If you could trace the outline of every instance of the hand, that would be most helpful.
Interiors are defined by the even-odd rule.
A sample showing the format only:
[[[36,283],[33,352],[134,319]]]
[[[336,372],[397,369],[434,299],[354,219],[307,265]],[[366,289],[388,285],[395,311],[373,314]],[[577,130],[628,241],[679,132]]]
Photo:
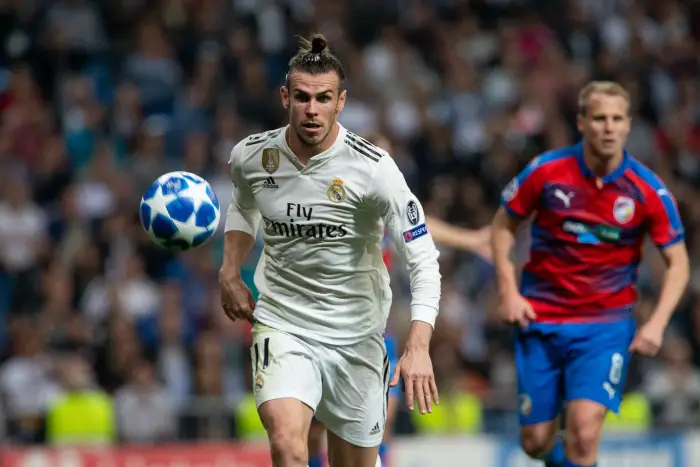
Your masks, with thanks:
[[[432,413],[432,402],[439,405],[439,399],[438,390],[435,381],[432,364],[428,349],[416,348],[412,349],[407,347],[396,366],[390,385],[391,387],[398,385],[401,375],[404,379],[407,405],[410,410],[414,410],[414,398],[417,400],[419,408],[421,414]]]
[[[503,320],[509,324],[519,325],[522,328],[526,328],[530,322],[536,319],[536,314],[531,305],[523,296],[516,292],[514,292],[504,297],[501,302],[501,312]]]
[[[219,275],[219,279],[221,292],[221,304],[227,317],[233,321],[237,319],[244,319],[252,323],[255,304],[252,293],[237,273],[232,274],[222,270]]]
[[[641,355],[648,356],[654,356],[657,354],[661,347],[666,326],[653,320],[649,320],[638,331],[629,348],[630,352],[635,352]]]

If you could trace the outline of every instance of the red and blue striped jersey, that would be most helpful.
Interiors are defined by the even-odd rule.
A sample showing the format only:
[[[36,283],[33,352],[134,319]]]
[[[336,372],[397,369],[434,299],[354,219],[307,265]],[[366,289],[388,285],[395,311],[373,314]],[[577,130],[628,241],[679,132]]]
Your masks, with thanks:
[[[660,249],[684,241],[684,231],[675,200],[665,185],[655,173],[626,152],[620,166],[597,183],[595,176],[584,163],[582,143],[543,154],[536,158],[502,191],[502,204],[508,213],[518,219],[532,216],[530,257],[523,269],[520,292],[531,302],[540,322],[568,322],[603,321],[626,316],[636,300],[637,269],[642,256],[643,241],[646,233]]]

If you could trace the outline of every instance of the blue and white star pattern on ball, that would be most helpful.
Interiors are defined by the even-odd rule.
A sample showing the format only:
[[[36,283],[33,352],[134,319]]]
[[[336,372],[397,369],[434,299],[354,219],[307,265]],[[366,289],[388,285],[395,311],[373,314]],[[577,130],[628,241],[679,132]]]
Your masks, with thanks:
[[[215,232],[220,221],[220,208],[219,203],[211,187],[203,178],[191,173],[180,171],[165,174],[158,178],[148,189],[141,200],[140,209],[140,218],[143,227],[151,239],[161,247],[172,250],[183,251],[200,246],[207,242]]]

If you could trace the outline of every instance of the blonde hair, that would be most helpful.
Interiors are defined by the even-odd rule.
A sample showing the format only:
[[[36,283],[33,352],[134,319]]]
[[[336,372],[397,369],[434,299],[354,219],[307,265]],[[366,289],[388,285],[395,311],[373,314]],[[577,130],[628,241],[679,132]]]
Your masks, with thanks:
[[[630,105],[630,96],[627,90],[623,86],[616,82],[612,81],[591,81],[579,92],[578,99],[578,115],[585,116],[588,109],[589,99],[592,94],[603,94],[609,96],[620,96]]]

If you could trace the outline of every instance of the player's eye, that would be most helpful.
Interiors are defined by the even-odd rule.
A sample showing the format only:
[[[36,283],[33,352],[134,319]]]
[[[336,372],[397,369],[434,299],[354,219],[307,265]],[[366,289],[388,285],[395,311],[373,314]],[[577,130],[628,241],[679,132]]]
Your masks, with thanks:
[[[331,100],[330,96],[326,95],[319,96],[317,100],[321,103],[326,103],[330,101]]]
[[[296,94],[295,97],[296,100],[300,102],[308,102],[309,100],[309,96],[305,94]]]

